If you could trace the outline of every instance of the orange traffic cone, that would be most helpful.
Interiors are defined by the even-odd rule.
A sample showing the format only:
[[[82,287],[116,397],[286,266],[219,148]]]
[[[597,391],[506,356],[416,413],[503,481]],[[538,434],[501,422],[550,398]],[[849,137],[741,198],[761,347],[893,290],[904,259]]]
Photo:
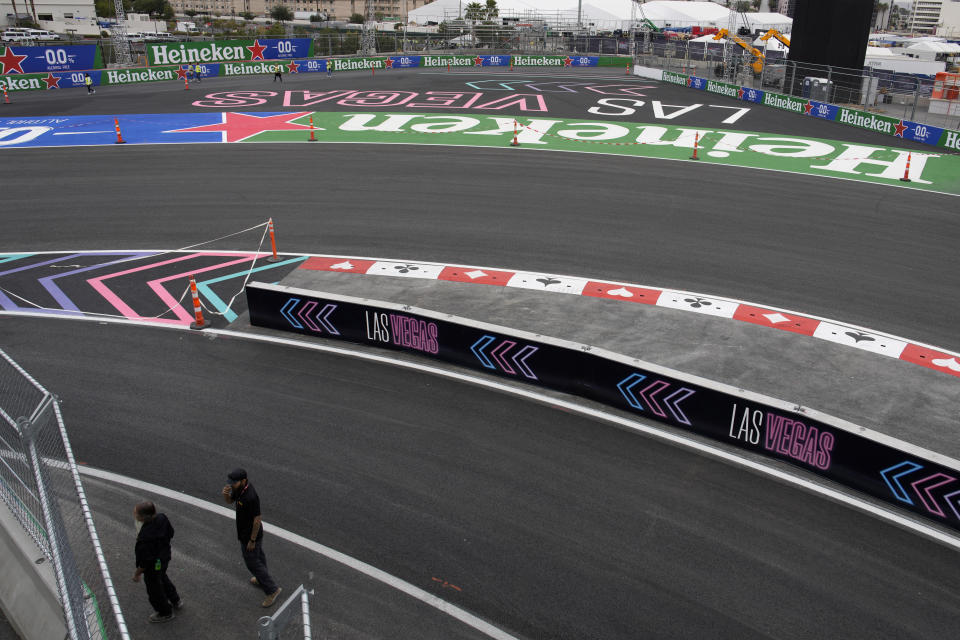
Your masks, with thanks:
[[[127,143],[122,137],[118,119],[119,118],[115,118],[115,129],[117,137],[116,144],[122,144]]]
[[[695,140],[693,150],[693,154],[690,159],[693,160],[698,160],[698,152],[699,134],[697,131],[695,134]]]
[[[904,176],[900,180],[904,182],[912,182],[909,176],[911,163],[912,154],[908,152],[908,156],[905,169]]]

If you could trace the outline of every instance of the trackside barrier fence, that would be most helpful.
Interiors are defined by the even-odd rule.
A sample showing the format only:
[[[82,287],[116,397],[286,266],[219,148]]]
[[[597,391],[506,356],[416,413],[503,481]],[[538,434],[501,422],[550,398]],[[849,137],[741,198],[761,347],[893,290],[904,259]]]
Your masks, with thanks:
[[[248,283],[246,291],[251,323],[262,327],[418,354],[484,373],[594,400],[637,416],[656,421],[792,465],[871,496],[934,523],[960,531],[960,462],[810,409],[679,372],[597,348],[400,305],[262,283]]]
[[[0,351],[0,497],[17,521],[53,567],[68,636],[72,640],[128,639],[129,638],[73,455],[57,399],[39,384],[4,352]]]
[[[258,621],[258,640],[312,640],[308,592],[301,584],[284,602],[272,616],[261,617]]]
[[[820,118],[906,140],[911,140],[943,149],[953,153],[960,151],[960,131],[948,129],[903,119],[899,119],[847,106],[841,106],[810,98],[798,98],[793,96],[688,74],[664,70],[654,67],[638,65],[633,70],[635,75],[682,86],[768,107],[789,111],[801,116]],[[692,65],[688,70],[693,72],[698,70]]]

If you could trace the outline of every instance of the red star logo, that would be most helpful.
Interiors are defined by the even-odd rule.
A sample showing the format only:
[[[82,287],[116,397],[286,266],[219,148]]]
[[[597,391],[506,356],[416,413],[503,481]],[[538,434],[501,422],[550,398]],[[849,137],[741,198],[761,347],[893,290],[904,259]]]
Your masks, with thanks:
[[[294,61],[292,61],[287,65],[288,73],[298,73],[299,71],[299,66],[301,66]]]
[[[177,77],[179,79],[186,79],[187,71],[183,65],[180,65],[176,71]]]
[[[53,75],[52,73],[48,72],[48,76],[42,80],[47,84],[47,89],[52,89],[54,88],[59,89],[59,82],[61,78]]]
[[[176,130],[170,132],[223,132],[226,143],[241,141],[266,131],[301,130],[310,130],[310,125],[296,124],[291,121],[309,115],[311,112],[287,113],[263,117],[231,112],[224,112],[224,122]]]
[[[692,77],[688,77],[687,84],[688,87],[692,87],[693,85],[693,77],[691,76]]]
[[[910,128],[903,124],[903,120],[901,120],[896,124],[894,125],[896,129],[894,136],[896,137],[904,138],[904,132]]]
[[[385,61],[385,68],[393,68],[394,59],[393,61],[393,59],[388,57],[389,58],[385,58],[384,63]]]
[[[805,111],[805,115],[812,115],[813,105],[811,101],[808,101],[804,106]]]
[[[0,57],[0,61],[3,65],[3,74],[14,73],[24,73],[21,66],[22,62],[29,56],[25,55],[18,55],[14,53],[11,47],[6,47],[4,55]]]
[[[564,60],[564,66],[567,67],[572,66],[573,59],[571,57],[567,56]]]
[[[255,39],[254,45],[245,47],[252,53],[251,60],[264,60],[263,52],[267,47],[264,45],[260,45],[259,41]]]
[[[738,89],[738,98],[739,100],[743,100],[743,97],[745,93],[744,89],[742,87]]]
[[[474,58],[475,67],[476,66],[482,66],[483,64],[483,58],[479,55]]]

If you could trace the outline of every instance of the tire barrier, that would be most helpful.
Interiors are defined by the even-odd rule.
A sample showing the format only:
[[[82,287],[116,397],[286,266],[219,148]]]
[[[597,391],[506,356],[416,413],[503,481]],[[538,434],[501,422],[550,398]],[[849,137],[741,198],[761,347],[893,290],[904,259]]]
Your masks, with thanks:
[[[484,373],[597,401],[618,409],[791,465],[861,492],[953,530],[960,530],[960,463],[816,411],[592,347],[405,306],[261,283],[249,283],[246,288],[251,325],[417,354]]]

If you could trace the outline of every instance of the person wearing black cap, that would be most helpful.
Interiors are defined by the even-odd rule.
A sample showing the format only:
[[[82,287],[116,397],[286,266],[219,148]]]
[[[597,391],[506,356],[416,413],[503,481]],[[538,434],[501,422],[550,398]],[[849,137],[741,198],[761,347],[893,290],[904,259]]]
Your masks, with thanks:
[[[246,566],[251,573],[250,583],[261,588],[266,595],[262,603],[263,608],[272,606],[281,591],[268,572],[266,560],[262,545],[263,537],[263,530],[261,518],[260,500],[253,486],[248,482],[246,470],[237,467],[227,475],[230,483],[223,487],[222,494],[227,504],[236,503],[236,528],[243,558]]]
[[[132,579],[137,583],[143,575],[149,601],[155,612],[149,618],[150,622],[160,623],[172,620],[174,616],[173,610],[181,608],[182,602],[175,586],[165,573],[171,558],[171,540],[174,535],[174,528],[163,513],[157,513],[155,505],[151,502],[146,501],[137,504],[134,509],[134,518],[138,532],[135,549],[136,570]]]

